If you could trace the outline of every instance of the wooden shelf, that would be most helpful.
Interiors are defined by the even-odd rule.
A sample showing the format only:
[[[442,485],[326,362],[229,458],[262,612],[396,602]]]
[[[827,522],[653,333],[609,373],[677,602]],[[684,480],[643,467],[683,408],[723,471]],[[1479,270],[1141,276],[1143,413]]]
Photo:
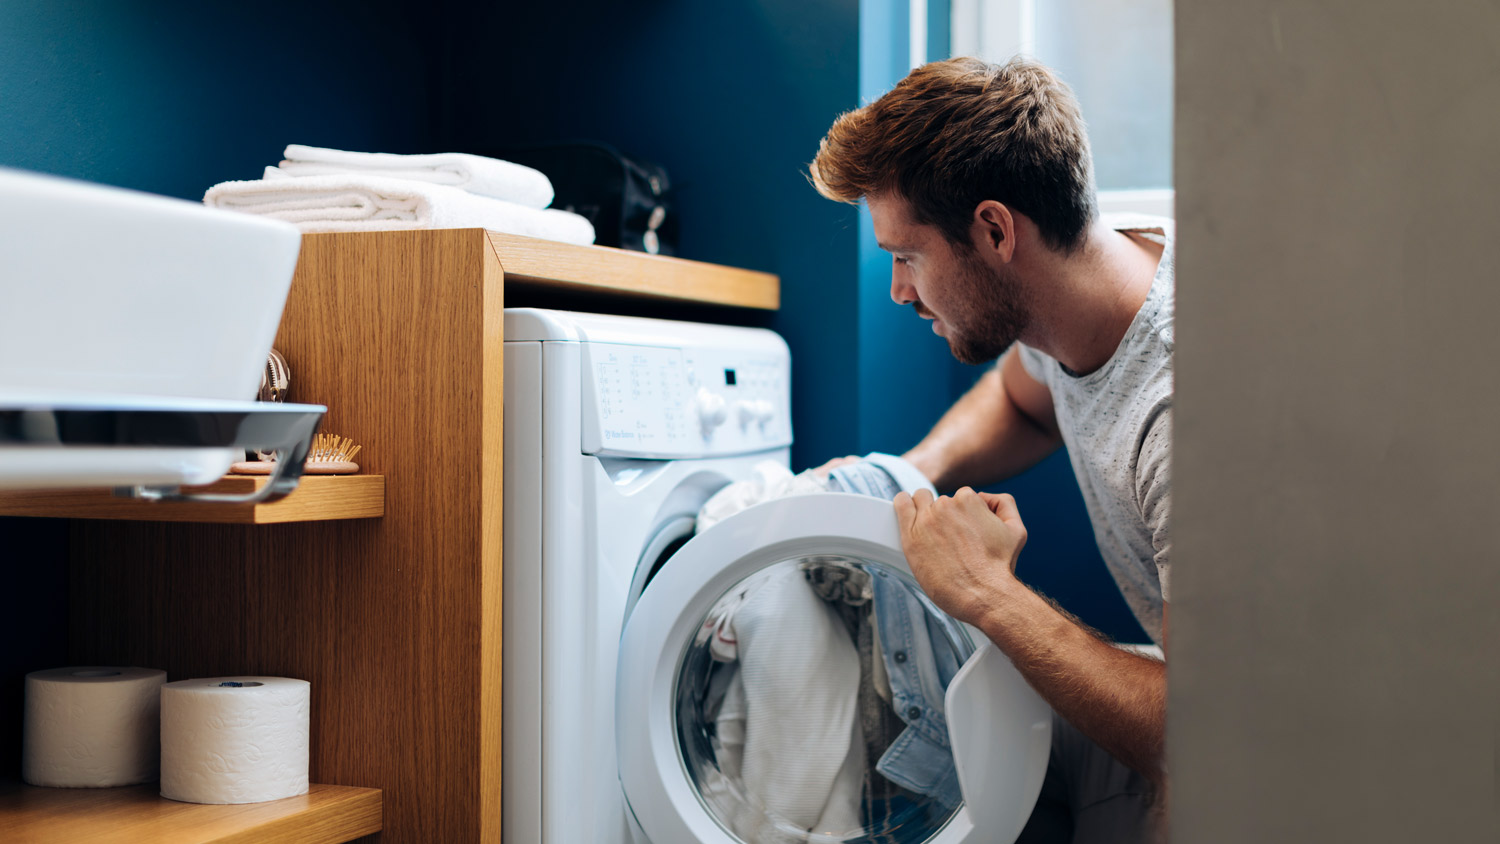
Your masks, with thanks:
[[[149,501],[114,496],[110,490],[50,490],[0,493],[0,516],[11,516],[239,524],[258,524],[348,519],[379,518],[384,514],[385,476],[358,474],[343,476],[304,476],[293,494],[273,503],[251,505],[195,502]],[[267,483],[267,478],[257,476],[227,476],[210,485],[190,488],[194,491],[221,494],[245,494]]]
[[[229,805],[207,805],[177,802],[160,797],[157,784],[111,788],[81,789],[33,787],[12,781],[0,783],[0,840],[12,844],[67,842],[136,842],[156,844],[205,844],[209,842],[255,842],[265,844],[337,844],[382,830],[382,792],[376,789],[314,784],[306,795],[261,803]]]
[[[580,246],[487,231],[487,237],[503,267],[505,285],[654,298],[681,302],[774,310],[779,307],[779,277],[772,274],[602,246]]]

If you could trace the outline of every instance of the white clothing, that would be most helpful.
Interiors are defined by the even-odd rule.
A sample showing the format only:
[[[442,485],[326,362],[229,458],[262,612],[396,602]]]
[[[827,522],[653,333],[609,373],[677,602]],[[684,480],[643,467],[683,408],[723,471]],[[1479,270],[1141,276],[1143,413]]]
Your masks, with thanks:
[[[797,566],[776,567],[736,606],[730,623],[740,665],[717,715],[718,759],[724,777],[741,782],[743,798],[728,788],[710,788],[721,817],[742,840],[759,842],[806,842],[806,830],[839,834],[859,828],[863,761],[854,750],[864,744],[856,715],[860,660],[837,612],[815,594]]]

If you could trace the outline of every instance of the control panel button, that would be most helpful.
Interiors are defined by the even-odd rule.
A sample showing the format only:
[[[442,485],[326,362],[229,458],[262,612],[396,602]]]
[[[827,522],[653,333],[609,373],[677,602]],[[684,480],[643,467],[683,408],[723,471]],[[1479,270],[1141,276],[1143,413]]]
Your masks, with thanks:
[[[701,426],[705,438],[711,434],[713,430],[726,421],[728,414],[728,407],[725,397],[704,387],[699,387],[696,396],[696,405]]]

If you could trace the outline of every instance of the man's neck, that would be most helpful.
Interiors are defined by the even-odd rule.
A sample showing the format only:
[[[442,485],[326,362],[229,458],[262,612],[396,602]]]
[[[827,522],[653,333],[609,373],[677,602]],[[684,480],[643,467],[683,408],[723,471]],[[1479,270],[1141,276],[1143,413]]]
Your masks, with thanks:
[[[1040,282],[1033,287],[1033,324],[1022,340],[1057,360],[1070,371],[1083,376],[1100,368],[1111,359],[1149,293],[1163,249],[1161,244],[1120,232],[1097,220],[1090,228],[1084,245],[1072,255],[1049,254],[1040,267]]]

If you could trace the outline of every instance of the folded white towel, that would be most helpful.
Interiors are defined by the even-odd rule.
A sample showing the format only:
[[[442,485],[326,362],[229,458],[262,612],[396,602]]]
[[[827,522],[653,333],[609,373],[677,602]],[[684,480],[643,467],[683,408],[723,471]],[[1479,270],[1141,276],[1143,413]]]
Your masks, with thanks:
[[[538,209],[547,208],[555,196],[548,176],[535,169],[507,161],[462,153],[446,153],[409,155],[353,152],[292,144],[286,147],[276,176],[314,176],[357,173],[415,180],[461,188],[470,192]]]
[[[594,243],[594,226],[583,216],[556,209],[537,209],[477,195],[453,187],[386,177],[358,175],[330,175],[226,182],[211,187],[204,196],[205,205],[268,216],[294,223],[305,232],[350,231],[479,227],[502,232],[583,245]]]

